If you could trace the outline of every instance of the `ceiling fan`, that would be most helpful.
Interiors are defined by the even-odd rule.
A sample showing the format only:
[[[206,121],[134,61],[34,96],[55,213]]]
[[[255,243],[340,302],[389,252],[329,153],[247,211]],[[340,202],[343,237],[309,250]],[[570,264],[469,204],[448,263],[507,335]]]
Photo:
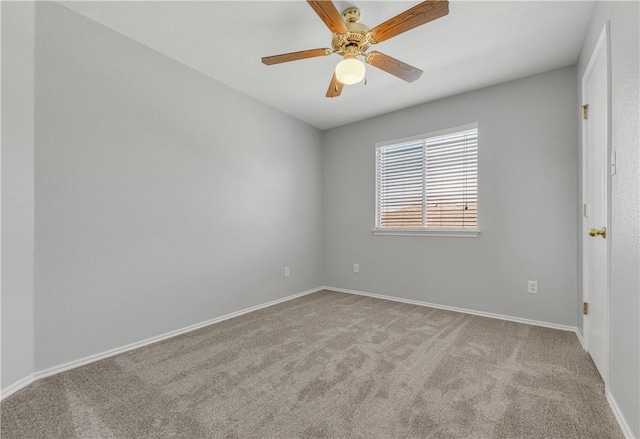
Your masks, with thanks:
[[[412,82],[419,78],[423,71],[417,68],[377,51],[367,51],[371,45],[379,43],[407,31],[448,14],[448,0],[427,0],[409,9],[371,29],[359,22],[360,12],[358,8],[352,7],[345,9],[341,15],[330,0],[306,0],[333,34],[330,48],[321,48],[276,55],[262,58],[263,64],[270,65],[336,53],[344,58],[337,65],[326,94],[327,98],[340,96],[343,86],[359,83],[364,78],[365,66],[357,57],[364,57],[365,62],[408,82]]]

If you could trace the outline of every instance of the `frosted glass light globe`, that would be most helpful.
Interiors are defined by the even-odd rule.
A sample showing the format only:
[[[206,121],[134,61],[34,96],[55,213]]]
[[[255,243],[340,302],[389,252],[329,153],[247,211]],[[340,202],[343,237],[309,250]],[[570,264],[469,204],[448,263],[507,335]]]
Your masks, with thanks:
[[[365,64],[359,60],[354,56],[352,57],[347,57],[338,63],[335,69],[336,78],[341,84],[350,85],[356,84],[362,81],[365,75]]]

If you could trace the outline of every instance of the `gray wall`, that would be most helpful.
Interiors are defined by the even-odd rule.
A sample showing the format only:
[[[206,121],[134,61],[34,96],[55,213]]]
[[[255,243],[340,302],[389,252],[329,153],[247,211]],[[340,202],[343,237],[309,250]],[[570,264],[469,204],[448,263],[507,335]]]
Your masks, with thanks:
[[[38,3],[36,12],[35,255],[36,367],[37,371],[319,286],[321,259],[321,133],[305,124],[256,101],[53,2]],[[291,278],[284,278],[284,266],[291,266]]]
[[[568,67],[404,110],[324,132],[325,285],[364,291],[571,326],[576,325],[576,216],[578,141],[575,122],[576,106],[575,68]],[[374,143],[474,123],[479,123],[479,222],[482,233],[476,238],[373,236],[375,196]],[[527,280],[538,280],[539,295],[527,295]],[[360,274],[353,273],[353,263],[360,263]]]
[[[34,151],[34,26],[35,20],[33,3],[11,2],[2,2],[2,128],[2,144],[1,189],[2,201],[1,254],[2,268],[1,294],[2,312],[1,319],[2,325],[1,386],[3,390],[22,379],[29,378],[33,371],[34,326],[33,315],[34,177],[33,161]]]
[[[640,235],[638,229],[640,222],[640,159],[639,155],[640,85],[639,71],[640,63],[639,2],[599,2],[595,8],[578,63],[577,78],[580,84],[598,38],[606,22],[610,21],[611,43],[611,139],[612,149],[617,155],[617,174],[611,178],[611,218],[610,231],[611,247],[610,372],[609,389],[632,431],[633,437],[640,437],[640,314]],[[580,315],[580,328],[582,328],[582,319]]]

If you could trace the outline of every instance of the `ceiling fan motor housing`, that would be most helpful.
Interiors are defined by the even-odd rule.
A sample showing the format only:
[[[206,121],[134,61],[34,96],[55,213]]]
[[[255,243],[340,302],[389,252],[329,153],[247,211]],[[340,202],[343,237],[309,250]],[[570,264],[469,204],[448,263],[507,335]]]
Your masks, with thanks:
[[[333,34],[332,43],[333,52],[342,55],[349,53],[356,53],[356,55],[360,55],[370,47],[371,41],[369,31],[371,30],[365,25],[358,22],[360,15],[359,9],[352,7],[344,10],[342,15],[349,32],[342,34]]]

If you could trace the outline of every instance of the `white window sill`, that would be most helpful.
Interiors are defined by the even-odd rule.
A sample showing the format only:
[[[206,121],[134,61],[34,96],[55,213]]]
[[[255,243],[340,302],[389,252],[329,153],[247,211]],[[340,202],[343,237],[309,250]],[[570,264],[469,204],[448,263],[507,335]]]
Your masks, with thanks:
[[[480,229],[458,229],[436,228],[374,228],[372,231],[374,235],[387,235],[410,236],[426,236],[449,237],[457,237],[474,238],[480,234]]]

